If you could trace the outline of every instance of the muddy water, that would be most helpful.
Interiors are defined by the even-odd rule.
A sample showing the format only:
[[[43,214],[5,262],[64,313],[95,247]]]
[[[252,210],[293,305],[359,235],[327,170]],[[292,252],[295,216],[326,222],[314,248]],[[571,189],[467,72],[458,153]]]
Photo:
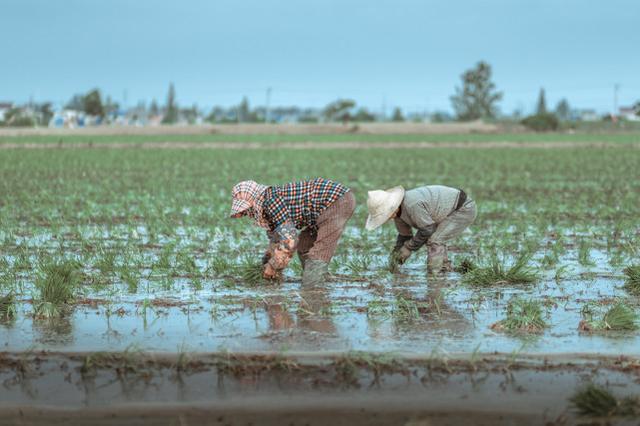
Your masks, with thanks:
[[[593,266],[587,270],[576,262],[577,255],[569,253],[561,261],[566,267],[565,278],[556,282],[553,271],[546,273],[540,283],[532,286],[511,286],[476,289],[460,284],[461,276],[455,273],[436,279],[425,277],[423,264],[416,260],[395,276],[377,273],[374,267],[358,276],[358,281],[344,275],[343,270],[322,288],[304,290],[293,272],[289,272],[285,284],[256,288],[226,286],[222,280],[204,282],[202,291],[193,289],[188,279],[176,279],[168,290],[141,281],[140,288],[153,287],[151,291],[128,294],[124,286],[118,285],[102,291],[88,291],[82,304],[75,307],[70,315],[56,321],[33,319],[30,299],[24,296],[18,304],[18,317],[13,321],[0,325],[0,340],[3,350],[121,351],[130,348],[152,351],[240,352],[335,351],[412,352],[417,354],[488,353],[583,353],[640,355],[640,336],[635,333],[584,334],[577,331],[582,306],[588,302],[609,303],[615,296],[624,296],[622,275],[611,274],[611,268]],[[544,301],[549,329],[538,335],[514,336],[492,331],[490,326],[504,317],[506,304],[515,295]],[[604,264],[601,253],[593,251],[592,256],[598,265]],[[380,269],[384,262],[375,258]]]

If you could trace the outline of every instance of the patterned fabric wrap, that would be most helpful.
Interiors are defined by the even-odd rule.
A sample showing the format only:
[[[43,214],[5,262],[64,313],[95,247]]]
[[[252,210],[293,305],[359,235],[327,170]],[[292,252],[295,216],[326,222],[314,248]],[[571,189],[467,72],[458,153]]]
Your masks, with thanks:
[[[235,185],[232,190],[232,206],[230,214],[232,216],[245,211],[250,208],[261,211],[262,199],[264,192],[268,186],[259,184],[257,182],[250,180],[246,181],[242,181]]]
[[[270,231],[274,231],[286,222],[291,221],[297,230],[307,227],[315,227],[318,216],[329,206],[349,190],[344,185],[324,178],[288,183],[283,185],[268,187],[263,195],[262,212]]]

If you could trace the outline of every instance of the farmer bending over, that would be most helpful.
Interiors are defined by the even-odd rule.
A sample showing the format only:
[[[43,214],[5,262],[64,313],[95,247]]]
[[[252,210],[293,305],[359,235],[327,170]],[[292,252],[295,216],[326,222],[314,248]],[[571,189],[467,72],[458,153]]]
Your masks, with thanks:
[[[355,208],[355,197],[349,189],[341,184],[324,178],[314,179],[274,186],[261,185],[253,181],[243,181],[233,187],[231,217],[249,216],[255,220],[256,225],[266,229],[270,242],[269,247],[263,258],[264,271],[263,276],[267,279],[275,279],[287,265],[296,249],[303,267],[302,282],[306,287],[323,283],[328,270],[328,265],[336,249],[338,241]]]
[[[400,186],[387,190],[375,190],[368,193],[367,205],[369,214],[366,224],[367,230],[373,230],[393,217],[399,234],[392,255],[393,260],[401,265],[416,251],[426,244],[428,248],[427,268],[429,272],[444,272],[452,269],[447,256],[446,243],[461,234],[476,218],[476,203],[462,190],[440,185],[429,185],[406,191]],[[412,228],[418,229],[413,236]]]

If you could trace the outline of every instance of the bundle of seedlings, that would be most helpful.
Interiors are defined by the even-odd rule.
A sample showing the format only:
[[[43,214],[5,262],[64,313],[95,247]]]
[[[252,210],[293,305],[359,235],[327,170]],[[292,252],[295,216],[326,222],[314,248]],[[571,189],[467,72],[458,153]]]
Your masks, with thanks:
[[[11,292],[4,296],[0,296],[0,321],[11,319],[15,317],[16,315],[15,299],[14,294]]]
[[[250,286],[255,286],[263,284],[274,284],[280,282],[280,277],[270,280],[263,278],[264,264],[260,260],[256,260],[246,256],[242,261],[240,265],[237,266],[237,272],[243,282]]]
[[[35,282],[35,287],[37,294],[34,300],[34,311],[36,317],[50,318],[60,316],[66,312],[69,303],[75,299],[75,294],[81,280],[81,272],[79,262],[68,260],[62,260],[60,261],[48,261],[40,266],[40,272]]]
[[[514,298],[508,304],[506,310],[506,318],[493,324],[490,328],[497,331],[502,331],[515,334],[526,333],[541,333],[548,325],[543,318],[542,304],[538,301],[531,299],[527,300],[519,298]]]
[[[492,285],[525,284],[535,283],[538,279],[538,271],[528,265],[532,255],[526,252],[519,255],[510,266],[505,262],[500,260],[497,255],[492,256],[491,261],[486,265],[480,265],[468,271],[463,278],[463,283],[475,286],[487,287]]]
[[[395,273],[398,271],[400,264],[400,254],[399,250],[393,250],[390,254],[388,258],[388,269],[391,273]]]
[[[625,290],[635,295],[640,295],[640,265],[633,265],[625,268],[623,271],[626,276],[626,280],[624,286]]]
[[[622,331],[634,331],[638,329],[638,315],[635,309],[621,301],[618,301],[603,314],[596,308],[589,304],[585,305],[582,309],[583,320],[580,321],[578,329],[585,332]]]
[[[578,391],[570,400],[574,408],[583,416],[601,417],[620,416],[636,416],[640,415],[640,399],[637,397],[627,397],[622,399],[618,399],[606,389],[590,383],[584,388]]]

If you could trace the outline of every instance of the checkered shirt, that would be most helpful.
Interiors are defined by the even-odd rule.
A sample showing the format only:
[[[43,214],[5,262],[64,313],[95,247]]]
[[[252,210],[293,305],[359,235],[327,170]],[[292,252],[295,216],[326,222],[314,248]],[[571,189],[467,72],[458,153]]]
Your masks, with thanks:
[[[266,189],[262,206],[263,216],[268,223],[271,232],[289,220],[299,229],[315,226],[317,217],[329,206],[350,190],[342,184],[323,178],[317,178],[312,180],[299,181],[278,186],[271,186]]]

